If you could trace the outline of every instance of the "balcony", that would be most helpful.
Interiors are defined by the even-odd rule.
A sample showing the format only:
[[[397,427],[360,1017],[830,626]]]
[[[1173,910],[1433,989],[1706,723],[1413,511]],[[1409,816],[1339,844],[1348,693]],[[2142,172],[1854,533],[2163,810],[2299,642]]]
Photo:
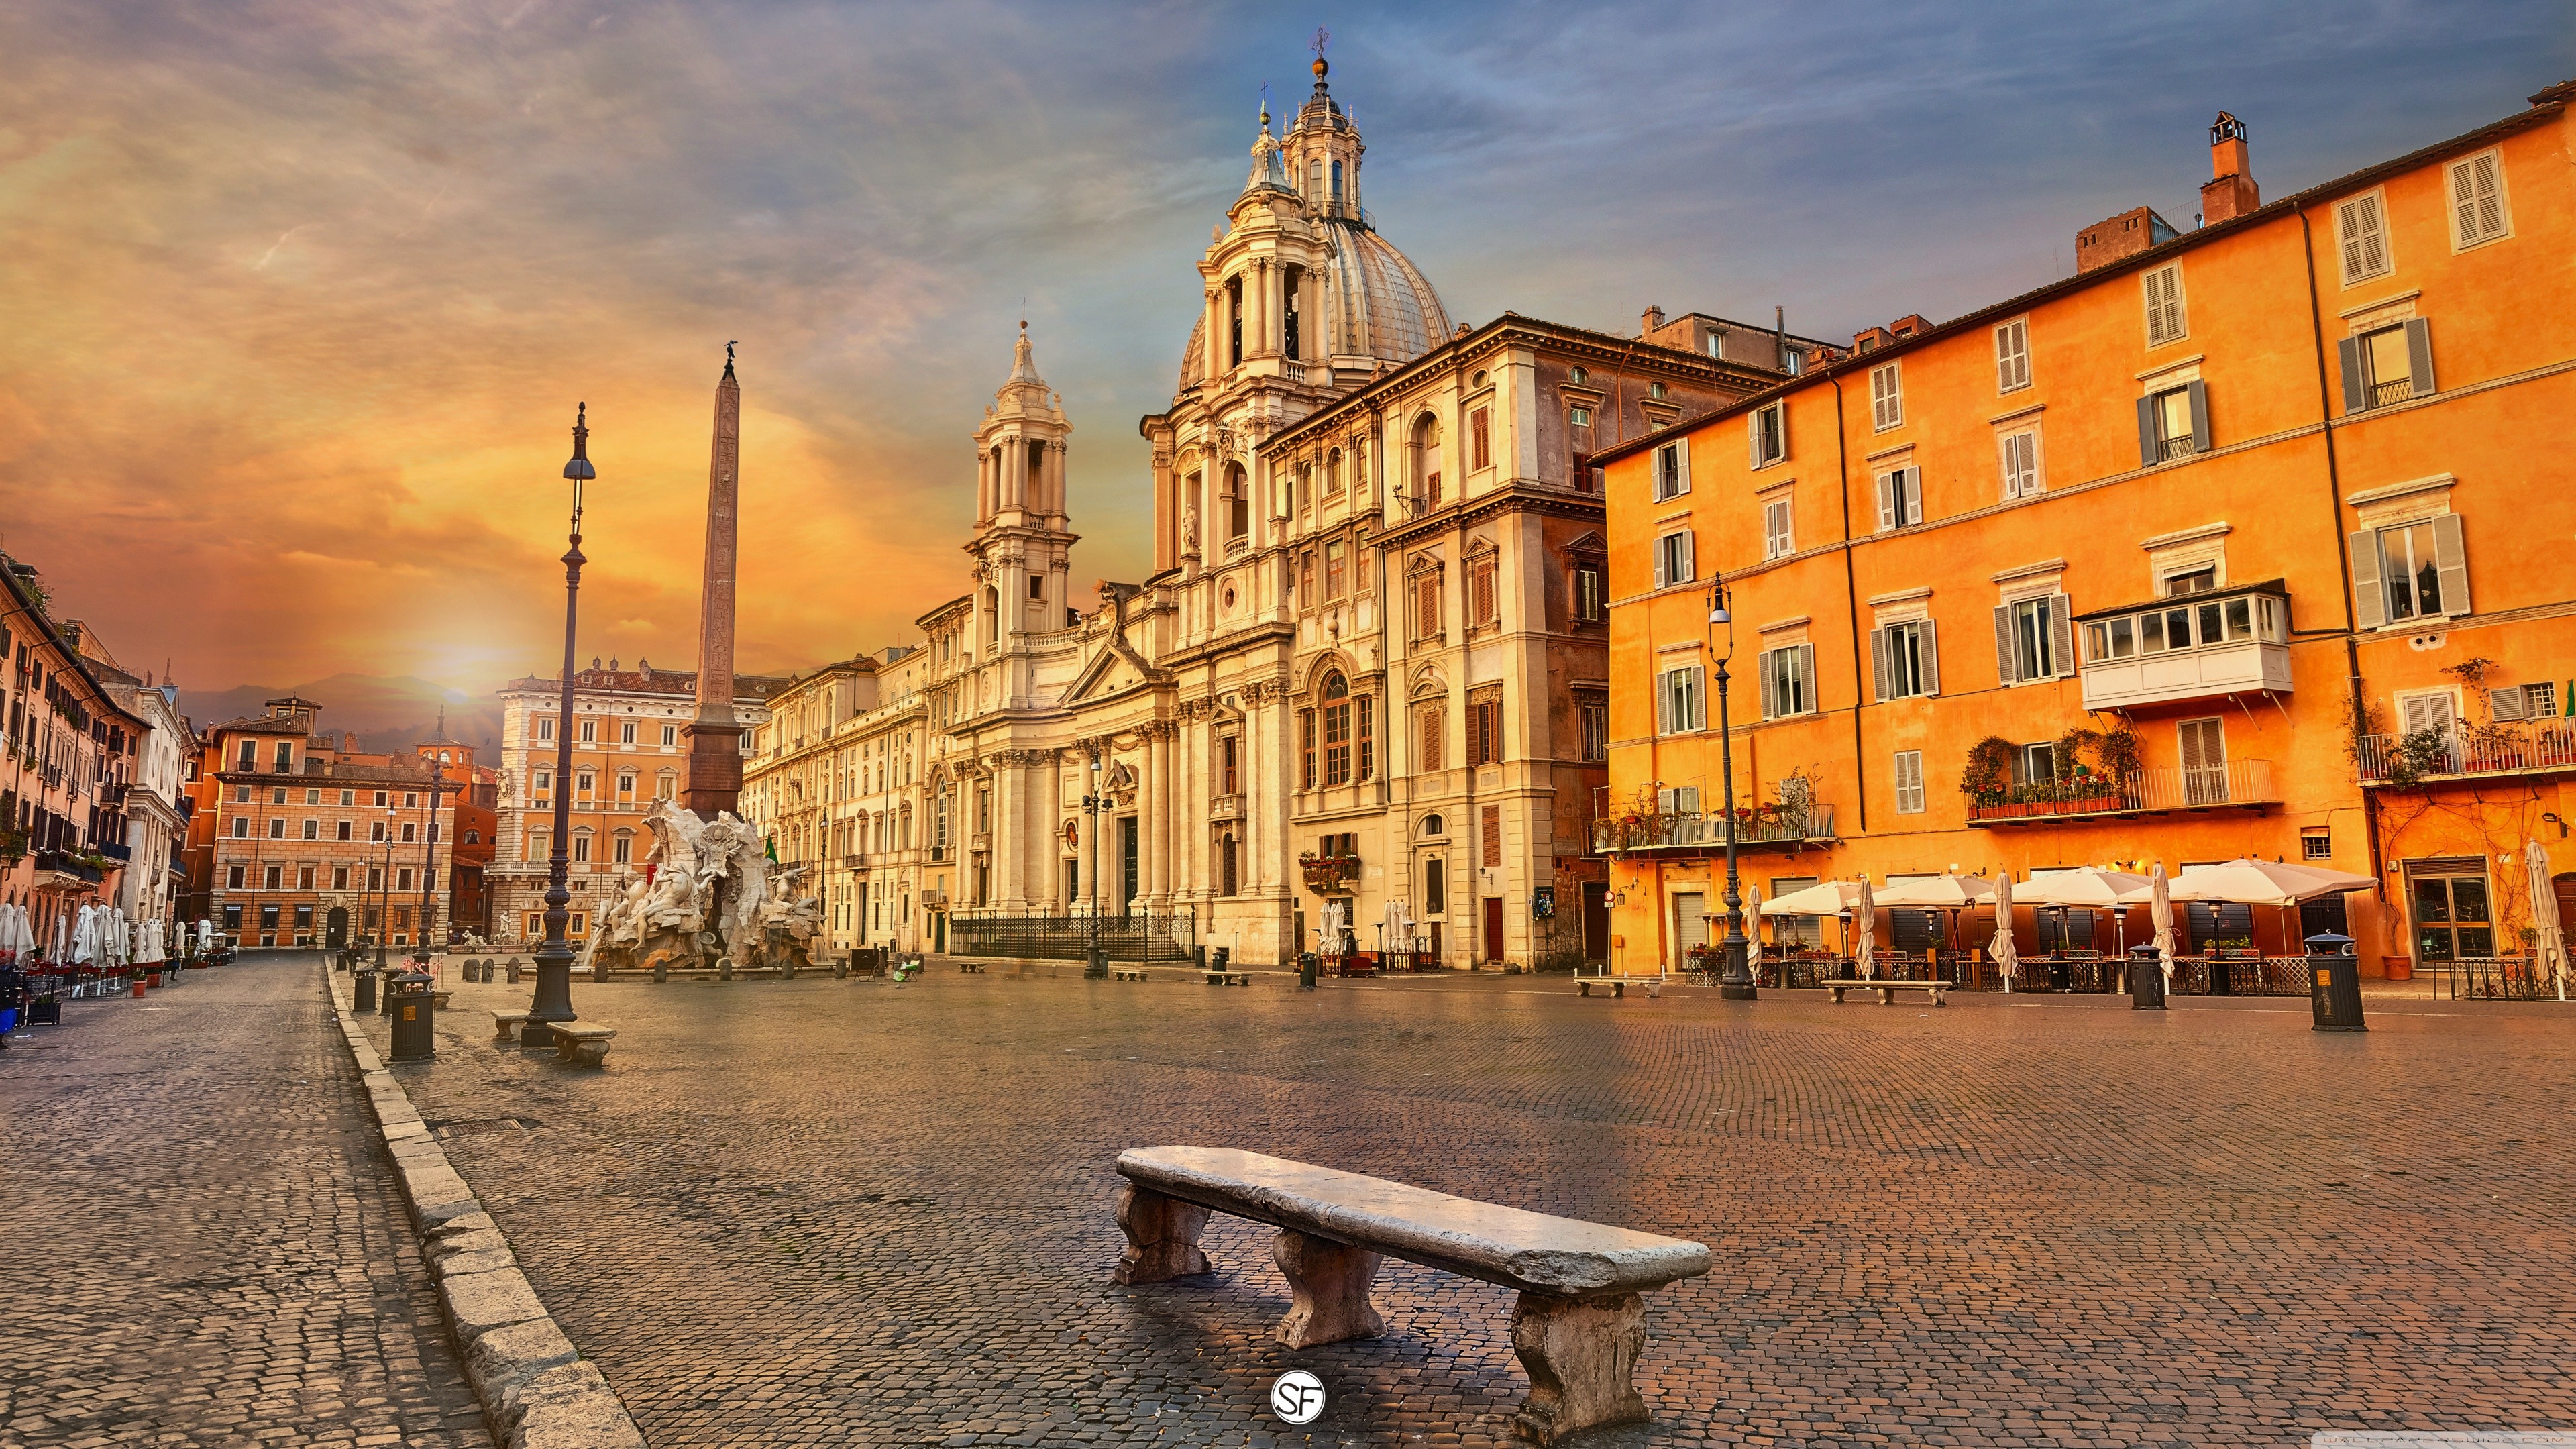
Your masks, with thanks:
[[[2429,781],[2576,770],[2576,720],[2561,719],[2498,723],[2419,731],[2403,735],[2378,734],[2361,737],[2356,752],[2358,782],[2367,787],[2406,788]]]
[[[2117,710],[2215,699],[2241,693],[2291,691],[2292,683],[2288,653],[2289,599],[2276,582],[2077,616],[2085,645],[2080,674],[2083,704],[2087,710]]]
[[[1703,853],[1724,851],[1728,841],[1724,813],[1645,813],[1593,821],[1593,846],[1595,853],[1630,854],[1641,852]],[[1737,851],[1791,852],[1835,840],[1833,806],[1813,803],[1800,812],[1784,812],[1773,806],[1739,809],[1735,837]]]
[[[1238,793],[1213,796],[1211,803],[1211,821],[1237,820],[1243,817],[1243,796]]]
[[[1979,798],[1970,804],[1967,824],[1977,828],[2054,824],[2183,812],[2198,813],[2235,809],[2259,813],[2278,801],[2269,760],[2247,759],[2209,767],[2154,767],[2132,772],[2116,784],[2106,775],[2016,784],[1996,799]]]

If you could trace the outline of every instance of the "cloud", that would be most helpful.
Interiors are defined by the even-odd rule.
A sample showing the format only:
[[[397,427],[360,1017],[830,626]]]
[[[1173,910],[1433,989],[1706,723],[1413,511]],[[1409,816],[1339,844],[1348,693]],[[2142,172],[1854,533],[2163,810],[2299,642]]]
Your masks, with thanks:
[[[124,0],[35,7],[5,6],[13,72],[0,112],[0,472],[11,490],[4,542],[124,653],[176,656],[192,681],[414,674],[475,691],[558,658],[567,498],[560,476],[574,404],[588,402],[600,475],[585,522],[584,653],[693,654],[711,396],[725,338],[743,340],[743,666],[782,670],[894,642],[922,609],[964,591],[974,424],[1004,374],[1023,296],[1042,368],[1075,417],[1072,482],[1081,576],[1140,577],[1148,561],[1140,414],[1165,407],[1199,297],[1194,259],[1242,175],[1259,82],[1285,105],[1302,91],[1311,19],[1246,5],[669,3],[617,8],[506,0],[209,9]],[[1948,316],[2055,274],[2074,228],[2142,200],[2182,220],[2203,173],[2198,130],[2222,104],[2254,123],[2257,169],[2273,194],[2492,118],[2570,68],[2570,37],[2545,3],[2456,8],[2178,5],[2116,11],[2017,2],[1983,7],[1407,5],[1334,15],[1333,83],[1369,135],[1368,205],[1463,319],[1512,310],[1616,330],[1648,303],[1766,316],[1827,336],[1912,310]]]

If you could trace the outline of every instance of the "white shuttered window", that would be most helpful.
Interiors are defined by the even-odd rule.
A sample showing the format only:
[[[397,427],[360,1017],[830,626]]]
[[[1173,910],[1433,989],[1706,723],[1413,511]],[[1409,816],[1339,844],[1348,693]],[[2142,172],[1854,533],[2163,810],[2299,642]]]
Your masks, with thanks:
[[[1922,756],[1920,751],[1901,751],[1894,755],[1895,808],[1897,814],[1919,814],[1925,811]]]
[[[2502,237],[2509,231],[2509,216],[2503,185],[2500,155],[2492,151],[2453,165],[2449,170],[2455,246],[2464,248]]]
[[[1657,540],[1654,555],[1654,585],[1658,588],[1691,581],[1695,578],[1694,537],[1689,530],[1661,535]]]
[[[1874,429],[1883,431],[1900,426],[1903,421],[1900,363],[1892,362],[1870,371]]]
[[[2179,265],[2175,263],[2145,273],[2143,281],[2148,346],[2154,347],[2180,340],[2187,335],[2187,321]]]
[[[2028,347],[2027,318],[2013,320],[1994,330],[1999,394],[2029,387],[2031,379]]]
[[[2389,255],[2380,193],[2374,192],[2339,203],[2335,208],[2343,286],[2387,274],[2393,269]]]
[[[2036,496],[2044,490],[2039,468],[2038,435],[2034,429],[2003,435],[1999,441],[2001,458],[2002,496],[2007,500]]]
[[[1795,551],[1793,525],[1793,500],[1785,497],[1764,504],[1764,556],[1766,560],[1784,557]]]

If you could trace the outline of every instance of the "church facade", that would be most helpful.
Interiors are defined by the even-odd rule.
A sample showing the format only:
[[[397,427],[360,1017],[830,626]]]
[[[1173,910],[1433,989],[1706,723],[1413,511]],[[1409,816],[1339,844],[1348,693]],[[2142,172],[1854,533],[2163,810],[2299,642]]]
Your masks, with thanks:
[[[1196,265],[1203,303],[1169,406],[1138,425],[1151,446],[1156,569],[1140,583],[1099,583],[1094,600],[1076,597],[1066,464],[1075,429],[1021,336],[1012,371],[978,428],[971,592],[921,616],[925,762],[921,943],[943,949],[951,914],[1187,916],[1194,938],[1250,964],[1281,963],[1319,947],[1329,905],[1363,952],[1386,944],[1387,923],[1443,966],[1604,958],[1607,872],[1587,836],[1607,757],[1607,565],[1601,489],[1587,455],[1721,406],[1777,380],[1781,372],[1666,329],[1649,341],[1507,315],[1476,328],[1455,324],[1427,278],[1380,233],[1362,203],[1362,138],[1326,87],[1320,61],[1313,92],[1278,136],[1265,107],[1250,176]],[[1775,362],[1792,340],[1751,328]]]

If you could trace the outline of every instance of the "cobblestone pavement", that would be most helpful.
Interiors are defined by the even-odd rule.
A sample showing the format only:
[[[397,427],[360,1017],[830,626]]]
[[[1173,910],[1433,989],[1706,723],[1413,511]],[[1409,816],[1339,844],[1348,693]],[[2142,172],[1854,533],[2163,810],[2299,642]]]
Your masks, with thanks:
[[[1684,987],[1652,1000],[1579,999],[1565,980],[1497,977],[1334,982],[1307,996],[1268,976],[1251,990],[961,974],[939,965],[912,986],[832,981],[575,985],[577,1009],[621,1033],[604,1071],[488,1045],[488,1009],[522,1007],[529,987],[460,986],[435,1064],[396,1068],[573,1341],[597,1361],[658,1446],[1497,1443],[1527,1385],[1507,1346],[1507,1291],[1394,1262],[1379,1280],[1385,1338],[1292,1353],[1267,1338],[1287,1299],[1259,1227],[1214,1218],[1211,1279],[1116,1288],[1113,1156],[1131,1144],[1232,1144],[1523,1206],[1707,1241],[1716,1270],[1653,1296],[1640,1381],[1655,1419],[1596,1444],[2296,1445],[2316,1428],[2543,1428],[2576,1425],[2576,1270],[2569,1247],[2573,1018],[2560,1006],[2375,999],[2369,1035],[2313,1034],[2303,1000],[2192,1000],[2155,1015],[2110,998],[1980,996],[1890,1008],[1773,991],[1748,1008]],[[1333,1398],[1320,1424],[1291,1431],[1265,1417],[1266,1384],[1292,1363],[1319,1371]]]
[[[412,1445],[430,1449],[489,1449],[492,1439],[456,1355],[310,953],[280,954],[201,972],[141,999],[66,1001],[61,1025],[20,1030],[0,1064],[0,1446]]]

